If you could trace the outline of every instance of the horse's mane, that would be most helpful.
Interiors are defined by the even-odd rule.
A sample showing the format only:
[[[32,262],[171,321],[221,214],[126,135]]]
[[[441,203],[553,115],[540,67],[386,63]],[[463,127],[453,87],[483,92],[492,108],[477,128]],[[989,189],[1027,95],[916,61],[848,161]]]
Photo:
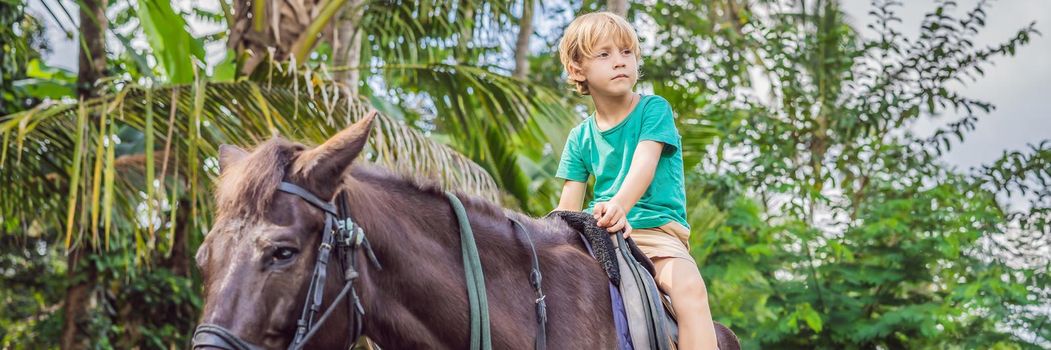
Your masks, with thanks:
[[[355,179],[366,181],[371,180],[375,183],[381,183],[385,186],[392,186],[404,189],[411,189],[443,198],[446,191],[437,180],[400,173],[373,163],[356,165],[352,167],[351,174]],[[504,215],[505,209],[496,203],[482,197],[455,190],[448,190],[459,198],[466,207],[481,211],[487,215],[498,216]]]
[[[268,211],[278,186],[285,176],[297,153],[307,149],[304,145],[286,140],[280,137],[275,137],[256,146],[246,157],[223,170],[218,180],[215,193],[217,212],[221,215],[232,215],[256,219],[263,217]],[[445,189],[435,180],[422,178],[408,174],[403,174],[372,163],[358,163],[352,166],[351,176],[360,181],[405,190],[415,190],[440,197],[444,196]],[[510,211],[493,202],[481,197],[453,190],[466,207],[478,210],[487,215],[497,216],[508,215]]]

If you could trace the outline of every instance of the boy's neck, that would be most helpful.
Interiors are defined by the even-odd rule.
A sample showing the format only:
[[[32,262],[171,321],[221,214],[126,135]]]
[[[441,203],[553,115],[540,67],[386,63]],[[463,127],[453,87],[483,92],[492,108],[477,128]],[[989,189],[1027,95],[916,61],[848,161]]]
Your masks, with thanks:
[[[633,92],[623,95],[603,95],[593,94],[592,96],[596,110],[595,117],[600,129],[607,129],[618,124],[625,119],[635,106],[641,97],[637,94]]]

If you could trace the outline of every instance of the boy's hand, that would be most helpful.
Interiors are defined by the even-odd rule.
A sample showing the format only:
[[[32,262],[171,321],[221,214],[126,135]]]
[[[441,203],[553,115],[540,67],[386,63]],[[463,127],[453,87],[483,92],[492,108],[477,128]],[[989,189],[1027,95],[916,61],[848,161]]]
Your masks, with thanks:
[[[600,202],[595,204],[593,214],[597,221],[597,225],[607,229],[611,234],[619,231],[623,229],[625,238],[629,237],[631,231],[631,227],[626,218],[627,211],[620,205],[614,202]]]

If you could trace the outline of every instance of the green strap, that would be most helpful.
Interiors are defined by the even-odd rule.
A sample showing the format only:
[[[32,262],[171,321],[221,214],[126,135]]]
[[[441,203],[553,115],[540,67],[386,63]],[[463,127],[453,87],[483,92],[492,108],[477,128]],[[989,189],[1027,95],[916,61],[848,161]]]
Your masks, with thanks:
[[[461,234],[461,243],[470,309],[471,335],[470,349],[474,350],[478,349],[491,350],[492,346],[491,339],[489,313],[484,276],[472,229],[468,220],[464,206],[456,196],[449,192],[445,192],[454,210],[458,221]]]

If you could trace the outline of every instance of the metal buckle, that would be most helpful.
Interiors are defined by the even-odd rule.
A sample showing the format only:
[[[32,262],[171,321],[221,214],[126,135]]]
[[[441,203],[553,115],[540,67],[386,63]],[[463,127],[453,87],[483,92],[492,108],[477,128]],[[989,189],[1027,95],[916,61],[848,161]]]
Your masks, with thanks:
[[[348,217],[349,218],[339,219],[341,220],[336,220],[336,225],[340,231],[347,231],[351,230],[355,226],[352,220]]]
[[[348,217],[341,220],[337,220],[337,225],[339,228],[340,237],[337,239],[341,245],[349,247],[352,246],[353,240],[356,232],[359,228],[353,221],[351,218]]]
[[[353,236],[353,244],[356,246],[361,244],[365,237],[365,234],[363,230],[360,226],[356,227],[355,228],[355,233],[351,236]]]

